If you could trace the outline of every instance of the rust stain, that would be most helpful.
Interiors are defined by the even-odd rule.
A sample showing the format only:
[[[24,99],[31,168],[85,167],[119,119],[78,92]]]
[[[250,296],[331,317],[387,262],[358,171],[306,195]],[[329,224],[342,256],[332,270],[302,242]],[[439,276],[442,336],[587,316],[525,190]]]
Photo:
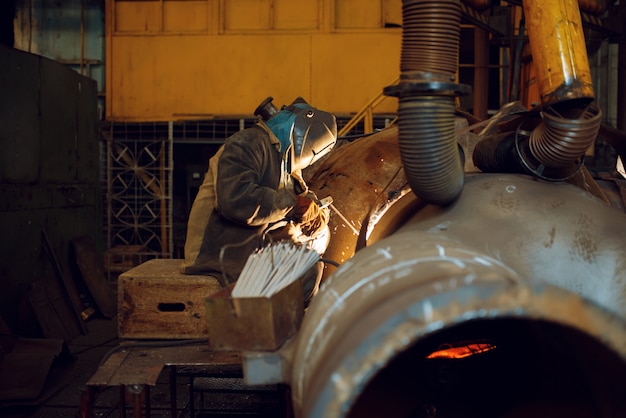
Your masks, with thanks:
[[[553,209],[555,209],[562,206],[566,203],[564,199],[560,199],[560,200],[555,201],[551,203],[550,207]]]
[[[551,248],[554,244],[555,237],[556,231],[556,227],[553,226],[548,233],[548,238],[545,242],[544,240],[544,247],[547,248]]]
[[[512,196],[513,195],[500,193],[495,197],[494,202],[495,206],[507,212],[513,212],[518,208],[519,204],[518,200]]]
[[[385,161],[387,156],[390,152],[388,147],[386,147],[386,144],[380,143],[374,143],[372,147],[368,149],[364,156],[364,167],[366,170],[370,168],[376,169],[378,167]]]
[[[574,234],[574,239],[572,249],[574,255],[580,257],[585,261],[590,263],[594,261],[598,250],[598,246],[596,241],[593,236],[592,232],[594,224],[592,218],[585,214],[580,214],[576,222],[577,228],[576,232]]]
[[[401,170],[402,164],[399,152],[398,128],[394,126],[341,146],[333,151],[312,173],[307,182],[310,189],[317,193],[319,197],[332,196],[334,205],[352,224],[357,225],[367,216],[371,207],[380,198],[382,189],[396,190],[406,183],[406,178]],[[331,239],[324,258],[344,261],[354,254],[358,237],[338,216],[331,216],[329,223]]]

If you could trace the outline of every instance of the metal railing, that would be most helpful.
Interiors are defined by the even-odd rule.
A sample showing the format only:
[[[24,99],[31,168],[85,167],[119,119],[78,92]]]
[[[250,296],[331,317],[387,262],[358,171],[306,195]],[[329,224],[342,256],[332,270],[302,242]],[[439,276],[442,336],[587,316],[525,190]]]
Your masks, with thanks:
[[[366,103],[350,120],[350,121],[339,130],[338,135],[340,137],[344,136],[352,130],[359,122],[363,121],[364,125],[364,134],[373,133],[373,111],[387,96],[381,91],[379,94]],[[398,76],[390,85],[395,85],[400,81]],[[391,122],[394,123],[397,117]]]

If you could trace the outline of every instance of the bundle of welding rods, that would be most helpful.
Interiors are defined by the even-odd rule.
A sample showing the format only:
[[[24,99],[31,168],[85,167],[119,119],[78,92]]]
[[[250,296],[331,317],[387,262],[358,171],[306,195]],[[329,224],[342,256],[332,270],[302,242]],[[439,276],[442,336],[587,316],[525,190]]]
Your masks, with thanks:
[[[319,260],[319,254],[305,245],[297,245],[289,240],[271,243],[257,250],[250,255],[232,291],[231,297],[269,297],[281,290],[298,279]]]

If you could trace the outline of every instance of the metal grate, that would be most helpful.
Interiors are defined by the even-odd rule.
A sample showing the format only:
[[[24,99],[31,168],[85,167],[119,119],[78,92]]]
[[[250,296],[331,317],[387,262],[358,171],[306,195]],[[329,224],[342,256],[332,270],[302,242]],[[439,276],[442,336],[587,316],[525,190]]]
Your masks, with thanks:
[[[173,143],[219,144],[239,130],[253,126],[256,119],[244,119],[234,119],[164,122],[105,122],[102,127],[101,165],[104,195],[103,204],[105,209],[104,232],[108,254],[104,261],[110,260],[107,270],[120,273],[149,258],[172,258],[174,254],[173,235]]]
[[[221,119],[193,121],[194,120],[172,122],[172,136],[175,143],[192,143],[221,144],[229,137],[240,130],[251,127],[256,123],[257,118],[243,118],[239,119]]]
[[[173,162],[172,157],[171,123],[110,123],[104,125],[102,130],[106,153],[106,159],[105,234],[108,249],[133,248],[133,254],[144,253],[150,258],[172,258],[172,178]]]

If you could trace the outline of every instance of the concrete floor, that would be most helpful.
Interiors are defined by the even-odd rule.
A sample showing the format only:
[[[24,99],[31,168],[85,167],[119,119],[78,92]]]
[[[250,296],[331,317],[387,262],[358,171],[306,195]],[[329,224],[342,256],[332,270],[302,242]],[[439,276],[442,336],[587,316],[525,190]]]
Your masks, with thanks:
[[[100,361],[106,353],[118,344],[116,325],[115,319],[101,319],[97,318],[86,321],[87,331],[86,335],[81,335],[66,343],[70,355],[61,355],[54,360],[41,393],[37,399],[22,401],[6,401],[0,405],[0,416],[9,418],[52,417],[73,417],[78,416],[81,394],[86,387],[86,382],[97,369]]]
[[[37,400],[0,402],[0,418],[66,418],[81,417],[81,397],[87,388],[86,384],[98,369],[101,360],[121,342],[117,337],[117,319],[94,318],[86,321],[87,333],[79,336],[67,343],[69,354],[58,356],[49,372],[43,389]],[[276,398],[276,393],[263,395],[249,393],[227,394],[206,396],[196,393],[193,400],[196,406],[195,417],[200,418],[209,416],[250,417],[276,417],[285,416],[281,398]],[[120,404],[120,387],[97,388],[92,398],[93,417],[138,416],[130,401],[122,408]],[[167,367],[159,377],[156,386],[150,388],[150,417],[173,417],[170,399],[170,378]],[[176,418],[186,418],[192,415],[189,410],[189,386],[191,378],[180,376],[175,379],[176,389]],[[144,409],[142,417],[148,416]]]

